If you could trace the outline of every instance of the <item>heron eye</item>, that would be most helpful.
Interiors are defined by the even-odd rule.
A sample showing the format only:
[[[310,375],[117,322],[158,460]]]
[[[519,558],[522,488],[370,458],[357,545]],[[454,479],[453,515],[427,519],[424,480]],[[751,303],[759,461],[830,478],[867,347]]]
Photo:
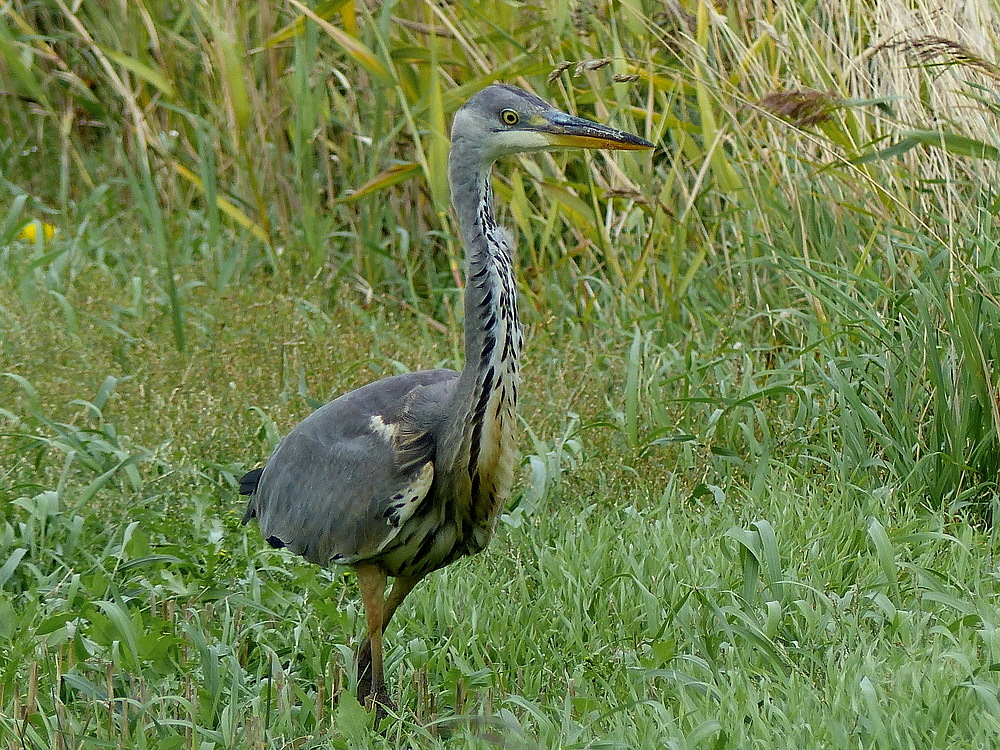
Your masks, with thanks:
[[[511,109],[503,109],[500,114],[500,118],[503,123],[509,126],[512,126],[518,124],[519,118],[517,112]]]

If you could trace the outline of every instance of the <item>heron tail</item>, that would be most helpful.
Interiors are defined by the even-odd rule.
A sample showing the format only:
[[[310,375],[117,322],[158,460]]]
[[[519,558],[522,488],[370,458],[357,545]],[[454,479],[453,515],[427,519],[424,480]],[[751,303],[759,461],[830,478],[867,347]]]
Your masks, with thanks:
[[[253,470],[243,475],[239,481],[239,494],[244,495],[251,495],[255,493],[258,487],[263,468],[261,467]]]
[[[239,481],[239,494],[251,496],[241,522],[243,525],[247,524],[250,520],[256,517],[256,498],[252,497],[257,491],[263,468],[257,468],[242,476]]]

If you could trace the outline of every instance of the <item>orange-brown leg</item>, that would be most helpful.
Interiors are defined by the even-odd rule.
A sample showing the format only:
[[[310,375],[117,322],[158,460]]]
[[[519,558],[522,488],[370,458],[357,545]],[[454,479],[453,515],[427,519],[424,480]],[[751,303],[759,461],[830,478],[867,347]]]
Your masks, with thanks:
[[[359,701],[362,695],[366,696],[372,693],[373,681],[373,655],[375,651],[372,642],[372,632],[371,628],[358,650],[357,661],[358,685]],[[393,615],[407,595],[421,579],[420,577],[406,578],[401,577],[395,579],[389,595],[384,604],[379,642],[377,650],[381,653],[381,633],[384,633]],[[383,592],[385,583],[383,578]],[[369,619],[369,629],[371,624]]]
[[[386,574],[379,566],[369,563],[361,563],[355,566],[368,626],[369,656],[363,660],[361,648],[358,654],[358,699],[366,708],[375,709],[377,716],[385,715],[385,707],[391,707],[384,681],[382,637],[384,627]]]

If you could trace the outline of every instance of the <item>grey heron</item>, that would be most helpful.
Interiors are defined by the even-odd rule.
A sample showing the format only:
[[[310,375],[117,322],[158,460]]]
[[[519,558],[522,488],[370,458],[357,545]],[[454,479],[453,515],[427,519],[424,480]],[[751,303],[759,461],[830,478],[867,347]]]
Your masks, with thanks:
[[[464,316],[465,367],[460,373],[446,368],[387,377],[343,395],[304,418],[280,443],[265,465],[246,474],[240,481],[240,493],[250,496],[242,523],[257,519],[263,536],[273,547],[284,547],[313,563],[354,567],[369,628],[357,654],[358,700],[382,713],[390,704],[383,673],[383,633],[400,603],[423,577],[463,557],[483,551],[494,534],[497,518],[512,485],[516,459],[515,424],[523,334],[518,317],[512,242],[495,219],[491,181],[492,164],[505,155],[563,148],[648,149],[654,145],[637,136],[564,113],[534,95],[509,85],[491,85],[472,96],[453,118],[449,164],[451,194],[466,252]],[[387,578],[395,579],[386,598]]]

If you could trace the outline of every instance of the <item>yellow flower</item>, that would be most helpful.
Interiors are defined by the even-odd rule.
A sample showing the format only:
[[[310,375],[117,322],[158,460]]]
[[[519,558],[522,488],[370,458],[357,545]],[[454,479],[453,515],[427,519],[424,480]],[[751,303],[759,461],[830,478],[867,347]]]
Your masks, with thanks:
[[[35,242],[40,229],[45,241],[52,240],[56,232],[56,226],[37,220],[33,220],[23,226],[17,238],[31,242]]]

